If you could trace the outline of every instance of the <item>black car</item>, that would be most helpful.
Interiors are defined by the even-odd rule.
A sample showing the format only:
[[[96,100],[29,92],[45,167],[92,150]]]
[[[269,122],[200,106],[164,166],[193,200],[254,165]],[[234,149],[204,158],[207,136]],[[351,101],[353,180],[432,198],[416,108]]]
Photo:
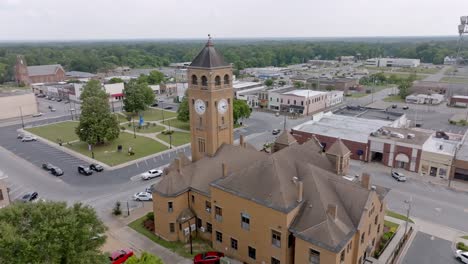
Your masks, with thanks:
[[[62,100],[63,99],[59,98],[58,97],[57,102],[61,102]]]
[[[42,166],[43,169],[50,171],[54,166],[50,163],[43,163]]]
[[[36,192],[30,192],[32,193],[28,193],[23,196],[20,200],[23,202],[30,202],[36,199],[37,199],[38,195],[38,193]]]
[[[279,129],[273,129],[272,132],[273,135],[275,135],[279,134],[281,130]]]
[[[93,170],[97,172],[100,172],[104,170],[103,166],[99,165],[100,164],[96,164],[92,163],[94,164],[90,164],[89,169]]]
[[[64,173],[60,168],[56,167],[52,167],[50,171],[52,175],[59,176],[63,175]]]
[[[151,106],[153,107],[157,107],[158,106],[158,102],[154,102]]]
[[[164,107],[164,109],[169,110],[173,108],[172,106],[168,106]]]
[[[89,167],[80,165],[79,167],[78,165],[78,172],[81,174],[88,176],[93,174],[92,170]]]
[[[401,108],[404,110],[408,110],[409,108],[410,107],[406,105]]]
[[[397,108],[397,106],[398,105],[394,104],[393,103],[392,108]]]

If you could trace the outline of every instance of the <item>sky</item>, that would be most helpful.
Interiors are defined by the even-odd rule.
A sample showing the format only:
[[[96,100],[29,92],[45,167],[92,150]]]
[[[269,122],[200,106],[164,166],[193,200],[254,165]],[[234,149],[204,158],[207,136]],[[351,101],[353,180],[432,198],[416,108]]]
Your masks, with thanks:
[[[92,40],[115,39],[164,39],[205,38],[209,33],[215,38],[309,37],[352,37],[393,36],[441,36],[456,35],[460,15],[468,15],[468,0],[281,0],[102,0],[0,0],[0,40]]]

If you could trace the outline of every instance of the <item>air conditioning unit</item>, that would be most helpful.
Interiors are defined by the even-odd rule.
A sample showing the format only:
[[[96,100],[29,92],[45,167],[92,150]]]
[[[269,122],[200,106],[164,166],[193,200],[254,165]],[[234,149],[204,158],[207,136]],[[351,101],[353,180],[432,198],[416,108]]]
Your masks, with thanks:
[[[200,227],[200,230],[202,233],[205,232],[205,227]]]

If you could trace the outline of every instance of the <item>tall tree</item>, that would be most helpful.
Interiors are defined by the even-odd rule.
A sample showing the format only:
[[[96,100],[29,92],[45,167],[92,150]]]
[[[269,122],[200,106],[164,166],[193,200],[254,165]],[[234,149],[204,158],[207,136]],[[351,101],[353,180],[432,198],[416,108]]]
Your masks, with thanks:
[[[406,81],[401,81],[398,87],[399,89],[399,94],[400,98],[405,99],[409,94],[409,88],[411,87],[412,83],[411,81],[405,80]]]
[[[268,87],[272,86],[273,84],[273,80],[272,79],[268,79],[264,81],[264,84]]]
[[[106,237],[102,235],[106,229],[105,225],[99,220],[93,208],[79,204],[68,207],[65,202],[39,202],[37,203],[16,203],[0,210],[0,263],[18,264],[29,263],[85,264],[92,263],[99,264],[109,263],[107,256],[101,253],[100,248],[105,242]]]
[[[80,140],[92,145],[103,143],[106,141],[111,141],[118,138],[120,131],[116,117],[111,114],[108,100],[108,96],[97,81],[91,81],[86,84],[80,97],[82,101],[81,113],[79,125],[76,127],[75,131]]]
[[[123,79],[116,77],[111,78],[108,82],[109,84],[122,83],[124,82]]]
[[[188,100],[187,96],[185,96],[180,104],[178,109],[177,112],[177,119],[184,122],[188,122],[189,120],[189,107]]]
[[[128,259],[125,263],[128,264],[164,264],[162,260],[158,257],[150,254],[146,252],[143,252],[139,258],[136,256],[135,255]]]
[[[155,71],[151,71],[148,76],[148,84],[155,85],[155,84],[159,84],[164,81],[164,77],[165,77],[163,73],[159,71],[153,70]]]
[[[127,112],[137,114],[142,112],[148,108],[154,101],[155,97],[154,93],[150,87],[145,83],[140,83],[136,80],[131,80],[125,87],[123,91],[124,95],[124,101],[123,99],[124,106],[124,110]]]
[[[238,124],[239,119],[244,118],[249,118],[251,113],[251,110],[247,103],[243,100],[239,100],[235,99],[234,101],[233,108],[233,113],[234,123],[237,124]]]

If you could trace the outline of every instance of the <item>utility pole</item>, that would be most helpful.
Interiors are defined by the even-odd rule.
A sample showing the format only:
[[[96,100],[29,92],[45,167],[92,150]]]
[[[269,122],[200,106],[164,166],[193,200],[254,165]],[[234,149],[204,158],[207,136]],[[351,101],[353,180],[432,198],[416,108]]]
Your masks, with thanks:
[[[24,128],[24,123],[22,111],[22,107],[21,106],[19,107],[20,111],[22,126],[23,130]]]
[[[162,113],[163,125],[164,123],[164,112],[163,101],[161,101],[161,109]]]
[[[405,230],[404,234],[405,236],[407,235],[407,231],[409,218],[411,207],[412,198],[411,195],[409,200],[405,200],[404,202],[408,205],[407,210],[406,220],[405,225]]]

